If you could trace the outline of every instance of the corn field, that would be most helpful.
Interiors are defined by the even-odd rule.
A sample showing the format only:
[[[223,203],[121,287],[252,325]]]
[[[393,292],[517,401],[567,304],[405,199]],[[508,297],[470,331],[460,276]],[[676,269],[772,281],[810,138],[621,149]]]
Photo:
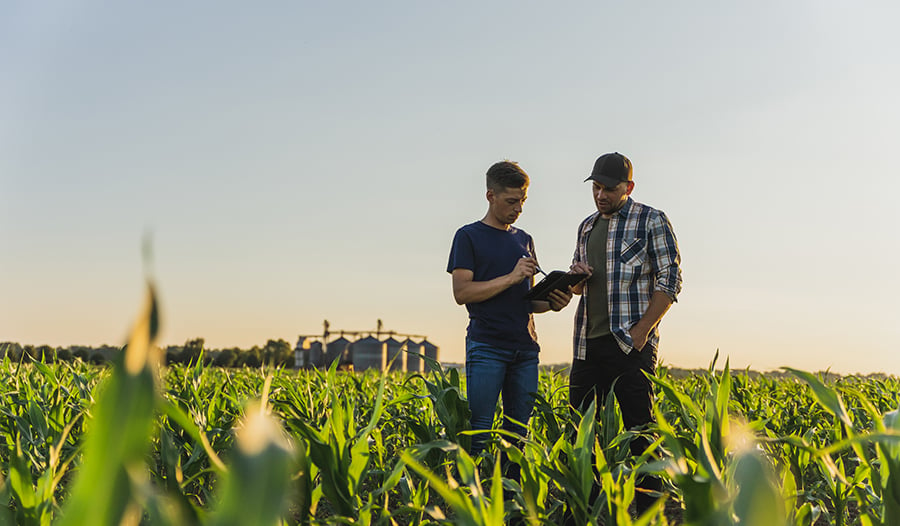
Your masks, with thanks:
[[[160,369],[153,341],[159,327],[153,290],[121,356],[107,369],[75,362],[0,361],[0,524],[39,525],[96,525],[453,524],[476,525],[526,524],[633,525],[900,525],[900,390],[896,380],[847,377],[835,380],[791,369],[792,378],[777,380],[713,367],[683,379],[672,378],[662,366],[652,378],[657,392],[651,448],[641,457],[632,457],[628,446],[636,432],[623,429],[616,403],[576,413],[567,406],[567,376],[542,371],[535,409],[524,441],[493,431],[490,451],[475,459],[466,452],[471,439],[463,378],[433,362],[429,374],[268,369],[229,370],[196,366]],[[656,506],[637,518],[632,507],[637,477],[656,473],[665,484]],[[501,472],[500,451],[522,468],[519,481],[506,479]]]

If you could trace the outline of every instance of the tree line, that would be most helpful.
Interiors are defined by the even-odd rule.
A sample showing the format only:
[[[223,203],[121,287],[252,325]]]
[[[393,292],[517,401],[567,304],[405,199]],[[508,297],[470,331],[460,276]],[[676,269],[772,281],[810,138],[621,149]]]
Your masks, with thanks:
[[[162,347],[166,364],[177,364],[192,365],[200,361],[206,366],[229,367],[259,367],[263,365],[294,367],[294,352],[290,344],[282,339],[274,340],[270,339],[264,346],[254,346],[249,349],[241,349],[236,347],[220,349],[207,349],[203,338],[188,339],[183,345]],[[33,360],[48,363],[79,360],[83,362],[101,365],[111,360],[116,354],[121,352],[123,348],[109,345],[93,346],[74,345],[67,347],[55,347],[47,345],[24,345],[14,342],[2,342],[0,346],[0,359],[7,358],[12,361]]]

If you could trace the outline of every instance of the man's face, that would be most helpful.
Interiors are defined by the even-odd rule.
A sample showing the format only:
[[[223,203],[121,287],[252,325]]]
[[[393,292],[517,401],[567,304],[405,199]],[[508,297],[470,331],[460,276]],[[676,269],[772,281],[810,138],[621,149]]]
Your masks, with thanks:
[[[486,192],[489,203],[489,212],[498,223],[504,225],[512,225],[517,219],[522,212],[524,203],[527,198],[527,187],[521,188],[505,188],[499,193],[490,189]]]
[[[609,215],[620,209],[624,204],[632,191],[634,183],[631,181],[624,181],[613,187],[608,187],[601,183],[593,181],[592,190],[595,204],[599,212],[603,215]]]

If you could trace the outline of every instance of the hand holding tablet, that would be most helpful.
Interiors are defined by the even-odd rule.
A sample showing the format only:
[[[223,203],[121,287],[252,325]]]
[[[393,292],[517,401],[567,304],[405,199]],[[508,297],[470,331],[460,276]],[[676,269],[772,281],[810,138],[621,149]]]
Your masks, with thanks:
[[[557,270],[549,273],[526,294],[525,299],[530,300],[549,301],[548,296],[554,290],[560,290],[567,293],[569,286],[574,286],[590,276],[586,273],[570,273]]]

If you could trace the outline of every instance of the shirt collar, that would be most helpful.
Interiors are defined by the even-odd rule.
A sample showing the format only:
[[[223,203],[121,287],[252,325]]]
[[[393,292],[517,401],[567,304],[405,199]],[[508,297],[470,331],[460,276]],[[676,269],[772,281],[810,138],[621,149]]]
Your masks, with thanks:
[[[626,201],[621,208],[617,211],[617,215],[621,216],[622,218],[626,218],[634,202],[630,195],[626,200]]]
[[[627,218],[629,212],[634,202],[630,195],[626,200],[626,201],[623,205],[616,213],[613,217],[616,215],[620,216],[623,219]],[[588,223],[584,226],[586,226],[585,231],[588,231],[592,229],[598,218],[600,218],[600,212],[596,211],[590,217]]]

